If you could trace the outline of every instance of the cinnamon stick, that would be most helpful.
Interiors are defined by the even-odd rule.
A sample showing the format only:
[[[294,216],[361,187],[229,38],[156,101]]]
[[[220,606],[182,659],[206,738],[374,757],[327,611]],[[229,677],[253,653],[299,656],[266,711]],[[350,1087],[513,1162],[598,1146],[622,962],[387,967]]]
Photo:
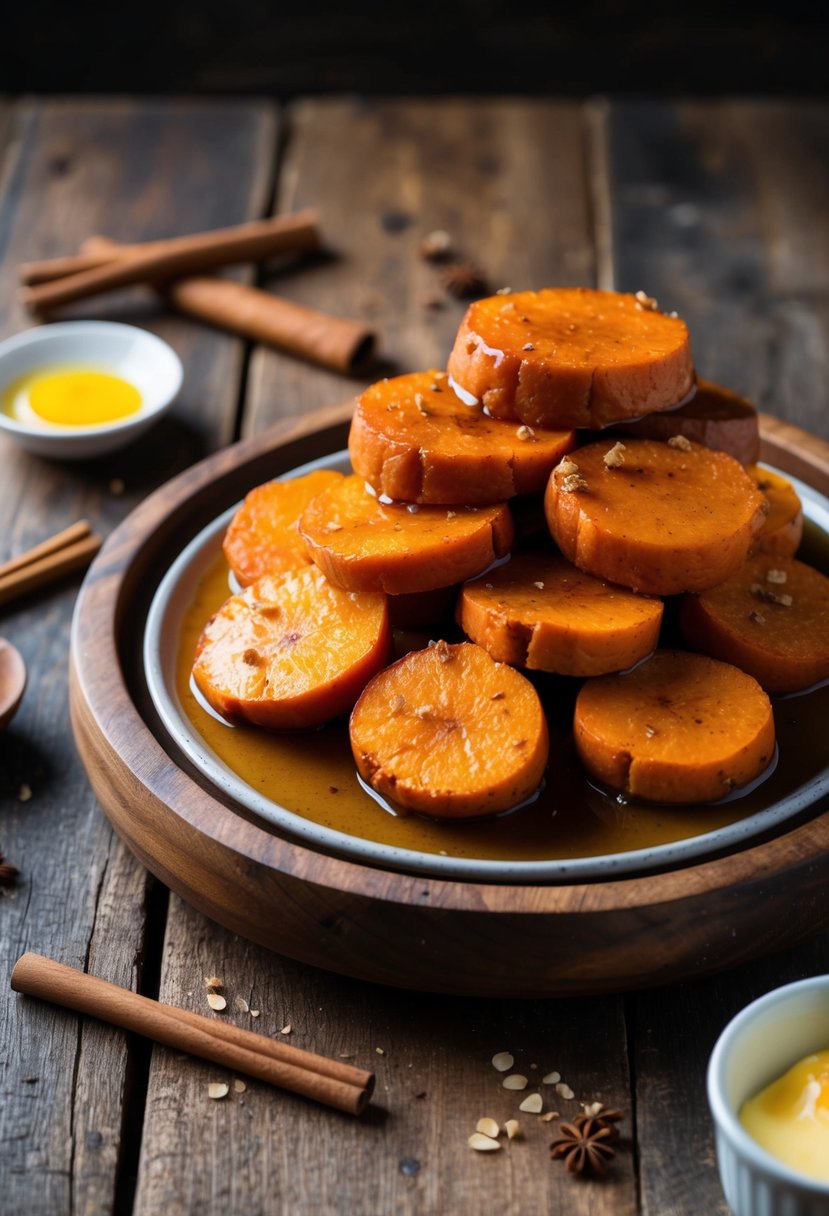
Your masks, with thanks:
[[[373,1074],[338,1061],[330,1060],[222,1022],[155,1001],[35,953],[26,953],[18,960],[11,975],[11,987],[16,991],[56,1003],[148,1037],[164,1045],[192,1054],[351,1114],[360,1114],[365,1109],[375,1085]]]
[[[363,323],[334,316],[229,280],[212,277],[185,278],[166,287],[165,295],[177,309],[210,324],[267,344],[340,372],[350,373],[369,363],[374,352],[376,337],[373,331]]]
[[[42,281],[48,270],[44,263],[27,263],[25,272],[27,276],[33,275],[41,281],[21,291],[22,302],[32,312],[41,313],[108,291],[138,283],[157,283],[236,262],[257,261],[280,252],[320,248],[316,214],[311,210],[288,215],[282,215],[229,228],[128,247],[119,255],[68,274]]]
[[[0,571],[0,605],[42,586],[54,582],[68,574],[86,567],[101,547],[102,538],[95,534],[88,534],[73,542],[48,551],[31,561],[31,554],[23,555],[24,560],[15,558],[4,568],[6,572]]]
[[[37,544],[31,548],[0,564],[0,579],[31,563],[88,536],[92,530],[87,520],[80,520],[58,533]]]

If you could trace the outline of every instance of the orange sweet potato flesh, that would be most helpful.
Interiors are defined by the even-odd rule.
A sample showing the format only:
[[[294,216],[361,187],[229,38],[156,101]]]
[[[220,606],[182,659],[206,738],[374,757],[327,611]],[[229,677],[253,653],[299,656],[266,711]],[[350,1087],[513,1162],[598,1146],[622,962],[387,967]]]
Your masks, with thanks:
[[[820,572],[791,557],[761,553],[750,558],[743,568],[722,584],[698,596],[686,596],[680,607],[680,627],[688,645],[716,658],[726,659],[752,675],[768,692],[780,694],[799,691],[829,677],[829,580]]]
[[[588,575],[555,554],[524,552],[483,576],[464,585],[459,606],[459,621],[466,634],[495,658],[515,666],[572,676],[592,676],[625,669],[645,658],[657,645],[663,609],[662,601],[645,597]]]
[[[444,588],[479,573],[510,550],[514,532],[507,504],[476,508],[423,506],[384,505],[367,492],[363,479],[353,474],[314,498],[300,518],[300,531],[315,562],[334,585],[357,591],[383,591],[393,595]]]
[[[775,742],[773,714],[768,697],[752,678],[731,665],[680,651],[659,651],[632,672],[588,680],[577,697],[574,719],[574,737],[578,753],[589,775],[606,786],[637,798],[668,803],[693,803],[715,801],[756,778],[767,768],[773,758]]]
[[[349,452],[354,470],[378,492],[394,500],[414,503],[475,505],[497,503],[519,494],[541,493],[552,468],[575,443],[574,431],[536,428],[487,416],[480,407],[469,407],[456,396],[445,373],[427,370],[373,383],[358,399],[349,434]]]
[[[342,474],[329,470],[318,470],[296,478],[269,482],[254,488],[246,497],[234,516],[225,535],[223,546],[229,566],[242,586],[247,586],[267,574],[293,570],[312,563],[305,543],[298,531],[298,519],[310,500],[324,488],[342,479]]]
[[[380,673],[367,687],[352,712],[350,723],[351,746],[360,776],[381,796],[409,810],[435,817],[461,818],[491,814],[514,807],[533,795],[542,780],[548,756],[548,729],[538,695],[528,680],[509,666],[496,663],[483,649],[468,643],[449,645],[442,641],[425,650],[413,652]]]
[[[611,423],[676,406],[690,393],[694,382],[687,326],[680,319],[662,314],[632,295],[582,288],[562,288],[494,296],[471,303],[460,326],[448,364],[448,372],[457,386],[482,403],[494,417],[517,419],[532,426],[602,428]]]
[[[758,460],[760,447],[759,427],[757,410],[752,404],[732,391],[713,382],[700,378],[691,399],[678,408],[664,412],[651,414],[631,422],[616,424],[612,432],[632,437],[666,440],[671,436],[679,434],[706,447],[727,452],[744,465],[752,465]]]
[[[585,446],[563,460],[551,476],[544,500],[549,531],[567,559],[589,573],[643,593],[661,595],[702,590],[721,582],[742,565],[763,520],[763,498],[741,465],[730,456],[676,437],[666,442],[631,439],[615,442],[611,438]]]
[[[754,540],[753,549],[760,552],[790,557],[794,556],[801,543],[803,531],[803,516],[801,500],[788,480],[775,472],[758,465],[748,467],[747,472],[766,499],[768,506],[761,531]]]
[[[386,597],[378,594],[357,595],[332,587],[316,567],[308,565],[290,573],[265,577],[226,601],[207,624],[198,643],[193,671],[197,686],[211,706],[229,720],[243,720],[278,731],[316,726],[350,710],[369,679],[385,664],[392,649]]]

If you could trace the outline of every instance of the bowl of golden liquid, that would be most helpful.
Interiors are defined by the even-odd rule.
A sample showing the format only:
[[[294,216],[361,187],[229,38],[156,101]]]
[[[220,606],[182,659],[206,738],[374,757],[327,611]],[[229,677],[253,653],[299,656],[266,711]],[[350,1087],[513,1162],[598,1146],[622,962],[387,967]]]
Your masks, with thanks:
[[[708,1098],[714,1120],[719,1171],[726,1198],[736,1216],[824,1216],[829,1213],[829,975],[820,975],[775,989],[748,1005],[725,1027],[713,1051],[708,1070]]]
[[[169,345],[155,335],[137,327],[111,322],[73,321],[35,327],[0,343],[0,429],[28,451],[61,459],[79,459],[97,456],[123,447],[154,424],[171,405],[180,388],[183,376],[181,361]]]

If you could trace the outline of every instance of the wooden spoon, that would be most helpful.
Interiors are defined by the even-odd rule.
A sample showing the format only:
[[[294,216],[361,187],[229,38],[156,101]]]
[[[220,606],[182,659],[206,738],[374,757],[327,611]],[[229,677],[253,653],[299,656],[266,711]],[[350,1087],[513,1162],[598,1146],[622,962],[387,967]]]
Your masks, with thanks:
[[[0,730],[5,729],[16,712],[25,691],[27,675],[24,661],[18,650],[4,638],[0,637]]]

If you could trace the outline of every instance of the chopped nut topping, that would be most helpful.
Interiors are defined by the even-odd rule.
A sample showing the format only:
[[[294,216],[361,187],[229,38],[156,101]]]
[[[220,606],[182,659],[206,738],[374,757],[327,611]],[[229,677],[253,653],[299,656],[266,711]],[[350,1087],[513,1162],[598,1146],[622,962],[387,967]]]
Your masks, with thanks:
[[[556,469],[562,476],[569,476],[578,473],[578,465],[572,460],[568,458],[564,458],[558,465]]]
[[[536,1092],[527,1096],[520,1104],[519,1110],[527,1113],[540,1114],[543,1108],[543,1100],[541,1094]]]
[[[281,1028],[280,1032],[282,1035],[289,1036],[292,1032],[292,1025],[289,1023],[287,1023]]]
[[[603,455],[603,463],[607,469],[621,468],[624,464],[624,453],[626,449],[625,445],[619,441]]]
[[[342,525],[334,521],[329,521],[325,526],[325,531],[329,533],[333,533],[342,530]]]
[[[417,409],[421,416],[428,417],[430,412],[426,409],[425,398],[421,393],[415,393],[414,402]]]
[[[504,699],[505,695],[504,691],[496,691],[491,695],[490,699],[494,701]]]
[[[260,1015],[260,1010],[256,1009],[250,1009],[250,1016],[253,1018],[258,1018]]]
[[[542,590],[544,589],[545,585],[543,581],[535,581],[533,584],[537,589]]]
[[[468,1143],[469,1147],[476,1151],[495,1151],[501,1149],[501,1143],[497,1140],[478,1132],[471,1135],[468,1139]]]
[[[570,474],[559,483],[559,490],[565,493],[578,492],[589,490],[588,484],[585,479],[578,474]]]
[[[432,707],[428,705],[424,705],[416,708],[415,707],[414,714],[422,720],[428,717],[432,712]]]
[[[791,607],[794,598],[789,594],[777,594],[757,583],[753,583],[750,589],[752,594],[757,598],[766,603],[776,604],[785,607]]]
[[[672,448],[688,452],[693,450],[693,446],[686,436],[678,434],[667,438],[667,444]]]
[[[778,569],[769,569],[766,574],[766,581],[775,584],[782,585],[787,582],[787,574],[784,570]]]
[[[522,425],[518,427],[516,434],[519,440],[526,441],[535,439],[535,432],[532,427],[526,425]]]
[[[499,1126],[495,1119],[488,1117],[484,1117],[479,1119],[476,1125],[476,1131],[493,1139],[497,1138],[499,1134]]]
[[[533,344],[527,341],[522,347],[522,351],[534,351],[535,348]]]
[[[651,738],[655,736],[657,732],[651,725],[647,724],[645,727],[645,734],[647,738]]]
[[[761,624],[765,623],[765,618],[760,612],[753,610],[747,614],[749,620],[753,621],[755,623]]]
[[[405,705],[405,699],[401,694],[396,694],[391,700],[389,704],[390,711],[394,716],[402,711]]]
[[[243,653],[242,662],[249,666],[256,667],[260,665],[262,661],[260,656],[257,650],[253,648],[249,648]]]
[[[654,311],[658,309],[658,303],[656,299],[647,295],[644,291],[640,290],[635,293],[635,298],[640,307],[646,310]]]
[[[500,1052],[494,1055],[491,1062],[494,1068],[500,1072],[506,1072],[514,1065],[514,1058],[512,1054],[508,1052]]]
[[[437,656],[442,663],[450,662],[454,657],[450,647],[445,640],[441,639],[435,644],[433,648]]]
[[[495,293],[497,295],[504,295],[511,294],[512,288],[508,286],[498,288]]]

